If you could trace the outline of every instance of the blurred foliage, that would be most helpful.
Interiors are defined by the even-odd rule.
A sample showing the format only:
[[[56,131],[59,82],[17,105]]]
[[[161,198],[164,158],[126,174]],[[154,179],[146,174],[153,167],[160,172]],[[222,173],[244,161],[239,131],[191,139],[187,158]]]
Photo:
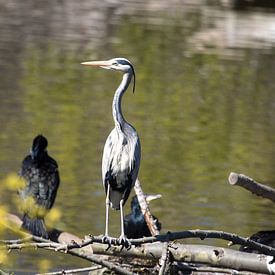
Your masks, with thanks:
[[[17,191],[19,189],[23,188],[25,186],[25,182],[23,178],[19,177],[17,174],[12,172],[13,173],[8,174],[5,179],[2,180],[2,184],[3,182],[5,187],[6,186],[9,190],[13,191]]]

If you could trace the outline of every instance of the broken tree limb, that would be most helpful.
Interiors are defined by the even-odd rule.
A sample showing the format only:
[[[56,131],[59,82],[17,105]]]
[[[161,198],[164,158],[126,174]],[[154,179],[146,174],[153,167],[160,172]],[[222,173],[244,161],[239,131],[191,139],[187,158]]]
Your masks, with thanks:
[[[141,210],[146,222],[152,236],[159,235],[160,233],[157,227],[156,222],[153,217],[151,213],[148,205],[146,201],[145,196],[142,190],[141,185],[139,180],[137,179],[135,183],[134,188],[136,194],[140,205]]]
[[[245,175],[232,172],[231,172],[229,176],[228,180],[231,185],[237,185],[242,187],[259,196],[266,198],[275,202],[275,189],[257,182],[251,178]]]

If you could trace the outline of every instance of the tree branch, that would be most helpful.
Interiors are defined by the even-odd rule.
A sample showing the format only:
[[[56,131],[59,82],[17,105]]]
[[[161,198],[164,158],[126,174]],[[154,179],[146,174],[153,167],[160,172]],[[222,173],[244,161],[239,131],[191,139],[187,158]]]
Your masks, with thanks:
[[[82,272],[93,271],[100,269],[102,269],[102,266],[98,265],[96,266],[94,266],[85,268],[81,268],[66,270],[59,271],[55,272],[43,273],[43,274],[44,275],[59,275],[70,274],[77,273],[77,274]],[[42,275],[42,274],[37,274],[38,275]]]
[[[265,185],[259,183],[255,181],[247,176],[242,174],[238,174],[233,172],[231,172],[229,176],[228,180],[231,185],[237,185],[242,187],[246,189],[259,196],[266,198],[275,202],[275,189]]]
[[[141,185],[139,180],[137,179],[135,183],[134,188],[136,194],[143,214],[148,227],[152,236],[159,235],[160,233],[155,222],[153,217],[150,211],[149,206],[146,201],[145,196],[142,190]]]
[[[175,241],[176,240],[190,238],[199,238],[202,240],[206,238],[222,239],[230,241],[234,244],[245,245],[250,247],[264,254],[268,255],[275,256],[275,249],[271,247],[254,241],[248,238],[241,237],[236,234],[221,231],[209,230],[201,230],[197,229],[195,230],[191,230],[176,232],[159,235],[155,236],[147,237],[136,239],[130,239],[131,244],[137,246],[147,243]],[[90,253],[94,250],[93,246],[89,246],[90,245],[95,243],[99,243],[104,244],[103,236],[89,236],[84,239],[86,240],[81,239],[78,237],[67,232],[62,232],[54,229],[50,232],[49,236],[54,235],[52,232],[54,232],[57,236],[58,234],[56,244],[58,241],[59,245],[58,250],[67,250],[77,248],[83,248],[89,245],[86,252]],[[14,219],[15,215],[7,214],[6,219],[10,219],[12,221],[18,221],[18,219]],[[111,244],[115,246],[118,242],[118,239],[112,237]],[[33,237],[37,241],[44,239],[34,236]],[[17,226],[23,224],[21,223],[16,223]]]

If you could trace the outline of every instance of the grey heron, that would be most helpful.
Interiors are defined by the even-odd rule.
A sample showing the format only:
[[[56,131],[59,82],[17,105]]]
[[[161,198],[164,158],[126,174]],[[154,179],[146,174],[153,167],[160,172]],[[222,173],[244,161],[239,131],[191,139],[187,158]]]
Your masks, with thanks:
[[[141,151],[139,138],[137,132],[133,126],[126,121],[122,113],[121,105],[122,97],[131,82],[132,77],[134,78],[133,93],[135,88],[135,73],[133,65],[126,58],[115,58],[105,61],[93,61],[80,63],[83,65],[98,67],[109,69],[123,73],[122,80],[114,95],[112,106],[112,112],[115,126],[107,138],[104,148],[102,162],[102,177],[106,195],[106,223],[104,240],[110,243],[110,239],[108,230],[109,210],[109,206],[116,210],[120,210],[121,230],[121,234],[119,239],[119,243],[126,246],[130,244],[124,233],[124,222],[123,207],[128,198],[137,178],[140,165]]]
[[[48,211],[53,206],[56,196],[60,181],[57,162],[49,156],[46,149],[48,144],[47,140],[43,135],[39,135],[34,138],[32,147],[29,155],[24,158],[19,175],[25,180],[25,186],[18,191],[22,201],[22,206],[24,214],[22,227],[28,230],[34,235],[39,236],[44,238],[48,238],[48,234],[45,227],[44,218]]]

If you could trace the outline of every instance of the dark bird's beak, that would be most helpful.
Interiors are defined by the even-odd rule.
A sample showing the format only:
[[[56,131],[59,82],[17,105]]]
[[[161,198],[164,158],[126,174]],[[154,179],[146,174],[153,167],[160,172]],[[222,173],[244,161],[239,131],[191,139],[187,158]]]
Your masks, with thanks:
[[[163,197],[162,196],[161,194],[157,194],[155,195],[145,195],[145,198],[148,204],[150,201]]]
[[[110,69],[110,67],[112,64],[112,62],[108,60],[106,61],[94,61],[82,62],[81,65],[90,66],[96,67],[100,67],[106,69]]]

